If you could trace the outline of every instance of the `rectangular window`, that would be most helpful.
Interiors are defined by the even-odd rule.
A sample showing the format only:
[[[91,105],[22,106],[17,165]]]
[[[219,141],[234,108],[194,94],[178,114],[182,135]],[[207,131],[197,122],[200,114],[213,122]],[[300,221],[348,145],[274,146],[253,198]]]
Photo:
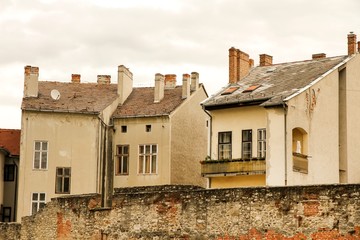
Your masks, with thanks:
[[[151,132],[151,125],[146,125],[146,132]]]
[[[128,126],[125,125],[121,126],[121,131],[122,133],[126,133],[127,131],[127,127]]]
[[[142,174],[156,174],[157,170],[157,145],[139,145],[139,173]]]
[[[36,169],[47,169],[48,155],[48,142],[44,141],[35,141],[34,148],[34,163],[33,168]]]
[[[71,173],[71,168],[67,167],[57,167],[56,170],[56,180],[55,193],[58,194],[68,194],[70,193]]]
[[[252,130],[242,130],[242,159],[251,159],[252,155]]]
[[[5,164],[4,167],[4,181],[14,181],[15,177],[15,165],[13,164]]]
[[[265,159],[266,155],[266,129],[258,129],[258,142],[257,146],[258,150],[258,158],[263,159]]]
[[[2,222],[11,222],[11,207],[3,207],[2,210],[3,214],[2,218]]]
[[[117,159],[115,165],[115,174],[118,175],[127,175],[129,174],[128,170],[129,166],[129,145],[118,145],[117,148]]]
[[[45,193],[32,193],[31,206],[31,215],[35,214],[37,211],[45,206],[46,198],[46,197]]]
[[[231,159],[232,157],[232,132],[219,132],[218,135],[218,152],[219,160],[227,159]]]

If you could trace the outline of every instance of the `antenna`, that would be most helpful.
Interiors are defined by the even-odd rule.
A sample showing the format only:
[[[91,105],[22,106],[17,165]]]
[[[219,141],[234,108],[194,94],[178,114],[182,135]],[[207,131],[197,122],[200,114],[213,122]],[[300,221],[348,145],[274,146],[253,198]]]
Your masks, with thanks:
[[[52,89],[50,94],[52,99],[55,100],[59,100],[60,98],[60,92],[56,89]]]

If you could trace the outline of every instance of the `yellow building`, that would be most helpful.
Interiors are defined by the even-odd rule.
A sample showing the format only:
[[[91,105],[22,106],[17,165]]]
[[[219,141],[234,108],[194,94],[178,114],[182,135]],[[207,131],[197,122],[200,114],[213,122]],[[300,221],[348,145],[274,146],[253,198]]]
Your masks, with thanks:
[[[207,160],[202,161],[202,175],[208,179],[208,187],[212,188],[250,186],[270,186],[345,183],[360,183],[360,177],[358,173],[360,152],[356,145],[360,138],[357,133],[360,129],[358,122],[360,106],[360,95],[356,94],[360,86],[360,56],[356,47],[356,35],[352,33],[348,34],[348,56],[328,57],[324,54],[314,54],[312,60],[276,64],[272,64],[272,56],[265,54],[260,55],[260,65],[253,68],[253,61],[248,54],[234,48],[229,48],[229,84],[202,103],[203,107],[211,116],[211,153]]]
[[[70,83],[58,82],[38,81],[39,71],[37,67],[25,66],[24,96],[22,106],[21,161],[19,175],[19,184],[18,221],[24,216],[34,214],[52,198],[69,194],[102,193],[102,206],[111,206],[111,198],[113,187],[124,187],[144,185],[173,184],[192,184],[205,186],[205,181],[201,177],[198,161],[206,156],[207,150],[206,140],[208,115],[202,109],[199,103],[208,97],[203,86],[198,83],[198,73],[184,74],[182,86],[176,86],[176,81],[171,81],[174,86],[167,86],[164,77],[158,74],[155,80],[155,87],[143,88],[133,88],[133,74],[122,64],[118,69],[118,82],[112,85],[110,75],[99,75],[96,83],[81,83],[79,74],[73,74]]]

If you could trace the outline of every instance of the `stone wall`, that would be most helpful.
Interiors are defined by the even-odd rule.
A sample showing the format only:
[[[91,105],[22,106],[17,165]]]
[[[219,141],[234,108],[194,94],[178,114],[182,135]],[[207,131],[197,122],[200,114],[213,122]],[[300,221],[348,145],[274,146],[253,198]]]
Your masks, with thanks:
[[[263,239],[360,239],[360,185],[322,185],[317,186],[270,187],[227,189],[205,189],[189,186],[170,186],[117,189],[113,201],[113,207],[108,209],[100,208],[100,196],[96,194],[66,197],[53,199],[45,208],[33,216],[22,218],[21,239],[99,239],[103,240],[118,239]],[[5,238],[0,234],[0,239],[12,239]]]
[[[20,234],[21,224],[17,223],[8,223],[0,222],[0,239],[4,240],[13,239],[15,240],[20,239]]]

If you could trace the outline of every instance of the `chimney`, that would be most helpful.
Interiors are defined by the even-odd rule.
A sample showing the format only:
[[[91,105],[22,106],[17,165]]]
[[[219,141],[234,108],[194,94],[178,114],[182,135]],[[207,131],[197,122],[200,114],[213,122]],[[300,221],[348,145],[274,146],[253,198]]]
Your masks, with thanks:
[[[72,74],[71,77],[72,75],[71,82],[74,83],[80,83],[80,81],[81,75],[79,74]]]
[[[260,54],[260,66],[271,66],[272,64],[272,56],[265,54]]]
[[[199,73],[195,72],[192,72],[191,75],[191,81],[190,90],[192,91],[196,91],[199,87]]]
[[[237,81],[237,63],[238,65],[237,58],[237,49],[236,49],[233,47],[232,46],[229,50],[229,83],[236,83]]]
[[[254,67],[254,60],[253,59],[249,59],[249,67],[250,69]]]
[[[176,74],[166,74],[165,77],[165,89],[169,89],[177,87],[176,86]]]
[[[358,46],[357,51],[358,49],[358,53],[360,53],[360,41],[358,41],[358,45],[356,46]]]
[[[111,75],[97,75],[97,83],[100,84],[110,84],[111,82]]]
[[[38,85],[39,69],[38,67],[34,67],[27,65],[29,66],[25,66],[24,81],[24,97],[38,97]]]
[[[188,74],[183,74],[183,78],[182,82],[183,80],[182,87],[182,99],[185,99],[189,97],[190,95],[190,75]]]
[[[154,96],[154,103],[158,103],[159,102],[163,99],[164,95],[164,75],[158,73],[155,75],[155,79]]]
[[[129,95],[131,94],[133,86],[133,75],[128,68],[127,69],[124,65],[120,65],[119,67],[118,65],[118,91],[120,102],[120,104],[123,104]]]
[[[312,54],[312,59],[315,60],[319,59],[326,58],[326,54],[324,53],[320,53],[316,54]]]
[[[356,35],[352,32],[351,32],[347,35],[348,39],[348,54],[349,56],[355,54],[356,52]]]
[[[229,49],[229,83],[235,83],[239,81],[246,76],[249,72],[251,64],[251,61],[248,54],[240,50],[233,47]]]

